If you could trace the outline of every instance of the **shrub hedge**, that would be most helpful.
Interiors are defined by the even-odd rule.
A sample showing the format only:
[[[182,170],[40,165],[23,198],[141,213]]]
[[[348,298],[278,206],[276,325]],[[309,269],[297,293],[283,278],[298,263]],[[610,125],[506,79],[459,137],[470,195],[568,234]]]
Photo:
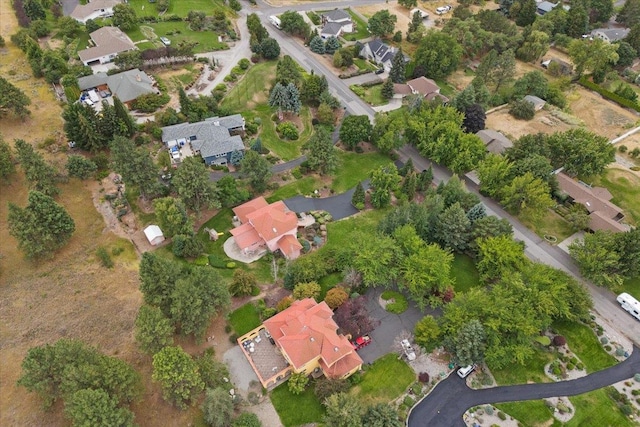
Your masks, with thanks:
[[[640,106],[636,103],[614,93],[589,80],[588,76],[583,76],[579,79],[579,83],[586,88],[594,91],[606,98],[619,104],[620,106],[633,109],[634,110],[640,112]]]

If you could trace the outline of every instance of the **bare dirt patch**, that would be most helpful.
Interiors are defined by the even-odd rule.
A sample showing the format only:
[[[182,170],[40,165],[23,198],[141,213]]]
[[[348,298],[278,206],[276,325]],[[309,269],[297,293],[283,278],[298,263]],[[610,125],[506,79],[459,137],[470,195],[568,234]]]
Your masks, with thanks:
[[[486,128],[497,130],[509,137],[515,139],[527,134],[543,133],[548,134],[560,131],[565,131],[573,127],[553,116],[546,110],[539,111],[532,120],[528,121],[514,119],[508,112],[508,108],[504,108],[487,115]]]
[[[578,86],[573,86],[572,90],[567,94],[568,106],[573,114],[584,122],[589,130],[605,137],[612,139],[623,134],[638,122],[639,116],[609,101],[605,100],[599,95]]]

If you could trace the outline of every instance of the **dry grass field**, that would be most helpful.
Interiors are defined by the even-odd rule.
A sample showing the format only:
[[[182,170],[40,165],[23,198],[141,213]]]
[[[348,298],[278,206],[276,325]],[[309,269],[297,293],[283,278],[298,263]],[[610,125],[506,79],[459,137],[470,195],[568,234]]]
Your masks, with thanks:
[[[159,388],[150,379],[150,358],[140,353],[134,342],[134,320],[142,300],[138,287],[138,258],[130,242],[118,237],[107,229],[103,217],[95,210],[91,195],[100,190],[97,182],[72,180],[59,186],[61,193],[56,200],[65,206],[75,221],[76,230],[69,244],[57,253],[53,259],[35,262],[26,260],[17,248],[17,242],[9,235],[7,223],[8,202],[24,206],[27,198],[27,184],[20,171],[0,188],[0,358],[2,365],[0,379],[0,426],[68,426],[59,405],[49,412],[43,411],[38,397],[15,385],[21,371],[20,364],[28,349],[34,346],[54,342],[62,337],[77,338],[96,346],[106,354],[115,355],[132,364],[142,375],[145,390],[141,401],[133,406],[139,425],[183,426],[192,422],[196,408],[186,411],[179,411],[163,402]],[[22,89],[32,100],[31,117],[24,122],[17,119],[3,119],[0,123],[3,138],[10,143],[19,137],[39,147],[46,138],[54,138],[56,142],[41,151],[49,161],[60,167],[64,164],[66,155],[59,148],[63,147],[61,108],[48,85],[42,80],[34,79],[23,54],[8,40],[18,27],[9,0],[0,0],[0,33],[7,42],[7,47],[0,50],[0,74]],[[107,270],[98,261],[94,253],[100,245],[110,250],[119,246],[125,251],[114,257],[115,267]],[[186,342],[188,351],[201,350]],[[217,322],[216,327],[221,328],[224,322]]]

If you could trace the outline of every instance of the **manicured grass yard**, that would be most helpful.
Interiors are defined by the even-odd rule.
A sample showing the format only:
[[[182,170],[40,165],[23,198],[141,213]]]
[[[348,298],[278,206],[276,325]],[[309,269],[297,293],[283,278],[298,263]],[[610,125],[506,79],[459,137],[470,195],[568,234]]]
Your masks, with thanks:
[[[351,85],[350,88],[354,93],[362,99],[369,104],[373,106],[378,106],[387,104],[388,100],[382,96],[382,83],[377,85],[367,87],[359,85]]]
[[[276,110],[267,104],[269,89],[275,73],[277,61],[261,62],[252,66],[246,74],[229,92],[222,101],[222,106],[232,111],[241,113],[247,121],[252,120],[256,117],[260,117],[262,124],[259,136],[264,147],[270,150],[277,156],[286,162],[300,156],[302,146],[312,134],[311,113],[308,107],[303,107],[300,113],[300,118],[304,128],[300,130],[300,138],[295,141],[287,141],[280,139],[276,131],[276,126],[271,117],[276,114]]]
[[[379,67],[364,59],[360,58],[354,58],[354,63],[359,69],[364,70],[369,70],[374,71],[378,69]]]
[[[588,326],[573,322],[553,322],[555,323],[551,326],[567,339],[567,343],[569,347],[582,361],[585,365],[587,372],[590,373],[608,368],[616,364],[616,360],[603,349],[596,335]]]
[[[278,414],[282,423],[286,427],[292,427],[310,423],[320,422],[325,411],[322,405],[315,396],[312,385],[307,387],[302,393],[294,396],[289,390],[286,382],[273,390],[270,394],[270,399]]]
[[[320,295],[318,299],[320,301],[324,300],[326,294],[329,290],[337,285],[342,282],[343,278],[343,274],[339,272],[337,273],[333,273],[326,276],[319,280],[318,283],[321,287],[321,291]]]
[[[315,189],[321,188],[321,182],[313,176],[307,176],[284,185],[273,192],[271,196],[267,197],[267,201],[271,203],[280,200],[282,200],[299,195],[309,196]]]
[[[248,303],[230,313],[228,319],[235,333],[239,336],[241,336],[249,332],[259,326],[261,322],[256,306],[252,303]]]
[[[496,380],[498,385],[506,385],[525,384],[529,382],[541,383],[553,381],[544,374],[544,366],[555,358],[553,353],[537,348],[532,358],[528,360],[525,365],[513,364],[499,370],[489,367]]]
[[[479,278],[479,274],[472,258],[467,255],[461,254],[455,254],[451,269],[451,275],[455,280],[454,288],[456,292],[464,292],[474,287],[480,286]]]
[[[414,371],[402,360],[398,358],[397,354],[392,353],[384,356],[373,363],[363,375],[362,382],[352,388],[351,392],[361,399],[364,404],[373,404],[383,402],[388,402],[399,397],[416,378]]]
[[[367,23],[358,15],[349,9],[345,9],[351,16],[352,20],[356,27],[356,31],[354,33],[344,34],[343,36],[345,40],[352,41],[359,40],[364,38],[369,37],[370,33],[367,29]]]
[[[570,236],[574,233],[569,223],[557,213],[549,209],[544,217],[534,221],[521,215],[518,217],[521,222],[530,229],[534,231],[537,235],[544,238],[545,235],[555,236],[558,243]]]
[[[375,229],[380,220],[387,214],[390,208],[368,211],[354,217],[334,222],[327,223],[328,239],[322,250],[330,250],[324,248],[342,248],[349,244],[352,233],[362,230],[368,230]]]
[[[228,13],[231,11],[222,0],[182,0],[178,1],[171,1],[168,9],[165,13],[165,15],[177,15],[185,18],[190,10],[206,12],[207,16],[211,16],[215,10],[219,10],[221,9]],[[145,16],[158,16],[158,12],[154,4],[149,2],[148,0],[129,0],[128,4],[134,8],[138,17]]]
[[[569,398],[575,408],[575,414],[571,420],[564,425],[553,417],[550,411],[545,405],[543,400],[517,402],[497,404],[496,407],[512,416],[526,426],[542,426],[559,427],[563,425],[567,427],[595,426],[602,427],[622,427],[636,425],[626,417],[625,417],[615,403],[607,394],[605,389],[601,389],[594,391]]]
[[[360,154],[348,151],[339,151],[339,166],[333,179],[331,187],[337,195],[342,193],[356,186],[360,182],[369,178],[369,173],[373,170],[381,166],[389,164],[392,162],[389,157],[377,152],[365,153]]]
[[[180,21],[175,22],[166,22],[150,23],[140,24],[143,26],[147,26],[153,29],[156,37],[154,40],[162,36],[167,36],[174,46],[184,41],[185,42],[195,42],[196,44],[193,50],[194,53],[199,53],[227,49],[227,44],[218,42],[218,38],[216,33],[209,31],[193,31],[188,27],[188,22]],[[149,37],[142,32],[138,26],[132,30],[126,31],[127,35],[135,42],[143,40],[149,40]],[[154,41],[155,47],[160,47],[163,45],[158,41]],[[178,34],[168,35],[168,33],[177,31],[181,32]]]
[[[514,402],[497,404],[494,406],[513,417],[522,423],[526,426],[539,426],[543,425],[551,427],[559,427],[562,425],[560,421],[553,419],[554,420],[553,424],[547,424],[547,422],[552,420],[552,414],[550,410],[545,404],[543,400],[535,400],[529,401]]]

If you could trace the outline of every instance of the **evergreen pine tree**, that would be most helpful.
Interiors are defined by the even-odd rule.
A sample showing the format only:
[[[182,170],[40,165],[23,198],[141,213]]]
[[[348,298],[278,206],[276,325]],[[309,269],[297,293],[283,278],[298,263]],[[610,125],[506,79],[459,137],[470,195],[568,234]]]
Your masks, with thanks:
[[[431,166],[428,169],[421,172],[418,177],[418,181],[417,190],[419,191],[423,191],[427,190],[430,186],[433,180],[433,170]]]
[[[393,82],[389,77],[383,84],[381,89],[381,93],[383,97],[387,99],[391,99],[394,95],[394,89]]]
[[[408,175],[410,172],[414,171],[414,167],[413,163],[412,158],[409,158],[402,168],[399,169],[399,174],[404,177]]]
[[[401,48],[394,56],[392,60],[392,64],[391,69],[389,74],[389,78],[395,83],[404,83],[406,80],[405,74],[406,74],[404,55]]]
[[[315,36],[311,41],[309,45],[310,48],[312,52],[319,54],[324,54],[325,52],[325,43],[321,37],[319,36]]]
[[[418,180],[415,171],[410,171],[404,179],[401,192],[406,195],[409,201],[414,199],[417,187],[417,182]]]
[[[365,192],[361,182],[359,182],[356,187],[353,194],[351,202],[353,206],[357,208],[358,209],[363,209],[365,204]]]
[[[332,36],[327,39],[327,40],[324,46],[325,52],[325,53],[332,54],[336,52],[341,46],[337,38],[333,36]]]
[[[124,126],[126,130],[126,134],[123,136],[131,137],[135,132],[136,128],[136,124],[133,118],[129,113],[127,109],[118,97],[113,97],[115,113],[118,118]]]

